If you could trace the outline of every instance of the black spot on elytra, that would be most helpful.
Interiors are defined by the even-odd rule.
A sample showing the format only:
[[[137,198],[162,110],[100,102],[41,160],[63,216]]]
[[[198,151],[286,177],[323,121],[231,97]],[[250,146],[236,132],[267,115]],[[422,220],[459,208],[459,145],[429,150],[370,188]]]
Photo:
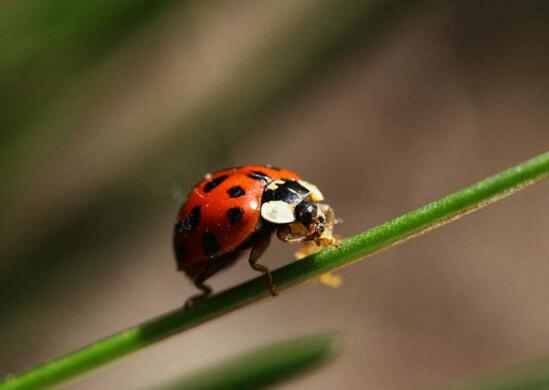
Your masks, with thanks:
[[[249,177],[255,180],[262,181],[267,184],[271,182],[272,181],[270,177],[265,173],[261,171],[255,170],[257,171],[253,171],[247,175]]]
[[[228,175],[222,175],[212,180],[204,185],[204,190],[205,192],[209,192],[211,191],[218,186],[224,181],[228,178]]]
[[[182,233],[182,232],[187,230],[184,223],[184,220],[179,220],[181,221],[177,221],[174,227],[175,232],[178,233]]]
[[[201,242],[202,247],[203,251],[206,256],[210,256],[216,253],[220,248],[220,246],[216,237],[213,233],[209,232],[205,232],[202,237]]]
[[[177,232],[182,232],[191,230],[200,223],[201,215],[201,207],[197,205],[192,208],[191,211],[187,217],[175,224],[175,228]]]
[[[175,251],[177,262],[179,263],[185,260],[186,253],[185,249],[182,244],[178,243],[176,243],[175,246]]]
[[[237,185],[238,186],[234,186],[228,189],[227,192],[231,198],[236,198],[245,195],[245,191],[242,187]]]
[[[241,221],[244,214],[244,210],[242,208],[238,207],[234,207],[227,210],[227,216],[230,221],[231,224],[235,224]]]

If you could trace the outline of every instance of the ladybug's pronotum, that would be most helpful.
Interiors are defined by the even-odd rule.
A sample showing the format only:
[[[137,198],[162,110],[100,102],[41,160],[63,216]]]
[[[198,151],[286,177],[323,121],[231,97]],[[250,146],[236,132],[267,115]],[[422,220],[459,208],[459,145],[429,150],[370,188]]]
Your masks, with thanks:
[[[179,211],[174,229],[173,242],[179,271],[184,271],[202,293],[191,298],[189,302],[205,297],[211,293],[211,288],[204,283],[210,276],[234,263],[245,250],[250,249],[249,264],[254,270],[264,273],[267,279],[267,286],[273,296],[276,295],[269,269],[257,261],[269,245],[272,233],[276,231],[277,236],[282,242],[291,243],[313,241],[322,246],[332,246],[336,244],[332,234],[333,227],[336,222],[334,211],[331,207],[323,203],[323,195],[316,186],[301,179],[299,175],[293,171],[267,166],[247,165],[241,167],[224,169],[208,175],[194,187]]]

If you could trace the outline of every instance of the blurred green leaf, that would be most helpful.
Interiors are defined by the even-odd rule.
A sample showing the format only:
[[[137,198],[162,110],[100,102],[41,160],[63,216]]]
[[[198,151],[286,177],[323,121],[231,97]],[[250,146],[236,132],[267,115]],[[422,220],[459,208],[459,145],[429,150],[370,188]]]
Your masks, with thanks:
[[[28,0],[17,2],[4,2],[0,8],[0,46],[4,49],[0,53],[0,76],[4,79],[8,75],[30,65],[36,66],[38,61],[51,61],[56,63],[69,57],[77,59],[82,58],[90,60],[96,57],[98,53],[110,47],[126,36],[138,24],[151,16],[152,12],[168,1],[140,0],[120,0],[115,2],[104,0],[97,0],[93,2],[76,2],[69,0]]]
[[[252,389],[260,389],[302,374],[333,356],[339,348],[339,337],[334,334],[325,334],[301,337],[269,345],[256,350],[240,354],[182,379],[174,381],[170,384],[159,388],[167,390]]]
[[[101,0],[91,1],[51,0],[28,0],[24,1],[4,1],[0,5],[0,121],[2,128],[0,135],[0,150],[6,147],[12,137],[20,135],[22,128],[33,116],[34,112],[70,83],[77,74],[101,59],[129,35],[154,17],[158,11],[172,1],[168,0],[121,0],[115,1]]]
[[[447,390],[536,390],[549,389],[549,360],[543,360],[513,368],[506,371],[502,371],[491,376],[487,376],[480,379],[463,382],[445,387]]]

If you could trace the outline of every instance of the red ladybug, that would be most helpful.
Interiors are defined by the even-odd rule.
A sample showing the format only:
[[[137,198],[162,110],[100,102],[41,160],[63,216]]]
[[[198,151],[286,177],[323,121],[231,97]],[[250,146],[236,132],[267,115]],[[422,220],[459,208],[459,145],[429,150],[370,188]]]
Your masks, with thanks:
[[[284,242],[292,242],[315,241],[318,245],[333,246],[335,242],[332,236],[332,228],[336,222],[334,213],[330,206],[319,202],[323,200],[323,196],[317,187],[303,180],[295,172],[270,166],[248,165],[240,167],[224,169],[207,175],[192,190],[178,213],[174,229],[173,242],[179,271],[184,271],[197,287],[202,290],[202,294],[191,298],[191,301],[205,297],[211,293],[211,288],[204,283],[210,276],[234,263],[244,250],[251,249],[249,260],[250,265],[254,270],[264,273],[267,279],[267,285],[272,295],[277,295],[272,285],[272,279],[269,269],[257,262],[269,244],[271,235],[276,230],[278,238]]]

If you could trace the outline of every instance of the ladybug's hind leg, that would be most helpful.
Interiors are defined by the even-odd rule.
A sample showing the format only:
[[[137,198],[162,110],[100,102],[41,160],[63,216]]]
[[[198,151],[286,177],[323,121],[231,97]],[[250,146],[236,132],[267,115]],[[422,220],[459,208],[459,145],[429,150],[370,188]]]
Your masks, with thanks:
[[[196,287],[202,291],[202,293],[197,294],[190,297],[185,301],[184,305],[185,307],[189,307],[193,305],[197,302],[202,300],[206,298],[210,295],[212,291],[211,287],[205,284],[204,285],[205,280],[195,280],[193,282]]]
[[[205,281],[220,270],[229,266],[235,262],[240,254],[240,251],[234,251],[221,256],[217,258],[205,261],[205,263],[201,263],[201,268],[197,269],[189,269],[185,271],[192,276],[191,278],[195,286],[203,292],[192,296],[186,300],[184,306],[189,307],[198,302],[208,297],[212,292],[212,288],[204,283]]]
[[[272,296],[277,296],[278,294],[273,286],[273,282],[271,273],[269,269],[265,266],[257,263],[257,262],[261,255],[262,255],[269,245],[271,236],[270,232],[267,234],[263,234],[257,237],[257,239],[253,242],[249,259],[249,263],[252,269],[263,273],[267,279],[267,286]]]

